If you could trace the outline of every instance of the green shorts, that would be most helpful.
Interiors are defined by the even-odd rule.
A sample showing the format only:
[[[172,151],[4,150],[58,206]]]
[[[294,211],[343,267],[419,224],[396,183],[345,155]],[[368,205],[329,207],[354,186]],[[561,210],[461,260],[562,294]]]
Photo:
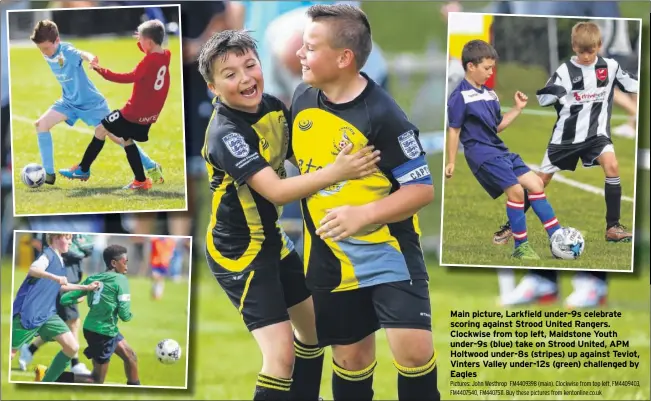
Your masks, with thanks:
[[[66,324],[56,313],[45,322],[45,323],[38,327],[33,329],[25,329],[22,325],[20,315],[15,316],[12,323],[12,331],[11,346],[12,350],[16,350],[25,344],[29,343],[37,334],[46,342],[52,341],[59,335],[70,331],[69,327]]]

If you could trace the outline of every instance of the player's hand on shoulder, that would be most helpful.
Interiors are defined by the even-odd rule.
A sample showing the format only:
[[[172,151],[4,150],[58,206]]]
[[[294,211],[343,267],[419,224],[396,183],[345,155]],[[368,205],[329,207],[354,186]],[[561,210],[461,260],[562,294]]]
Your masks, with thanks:
[[[445,168],[445,174],[446,178],[450,178],[453,176],[455,165],[454,163],[448,163]]]
[[[378,171],[377,164],[380,159],[380,150],[374,150],[374,146],[368,146],[352,154],[353,144],[348,144],[345,148],[341,150],[332,166],[339,181],[365,177]]]
[[[527,106],[528,99],[527,95],[520,91],[516,91],[515,96],[514,94],[515,103],[515,107],[521,110],[522,109]]]

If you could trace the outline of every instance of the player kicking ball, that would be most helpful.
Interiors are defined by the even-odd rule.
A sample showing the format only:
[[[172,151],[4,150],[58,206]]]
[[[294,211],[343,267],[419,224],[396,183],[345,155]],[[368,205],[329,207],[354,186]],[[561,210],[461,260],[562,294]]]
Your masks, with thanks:
[[[466,78],[452,91],[448,100],[448,125],[446,179],[453,176],[459,141],[464,145],[464,156],[474,176],[487,193],[495,200],[504,193],[507,197],[506,213],[513,230],[515,248],[512,257],[527,260],[535,260],[540,258],[528,241],[524,205],[528,190],[528,199],[549,237],[561,227],[546,197],[542,179],[530,170],[518,154],[510,152],[498,134],[509,126],[527,105],[528,97],[519,91],[514,95],[515,105],[513,109],[502,115],[499,99],[494,91],[484,85],[492,74],[498,55],[492,45],[480,40],[472,40],[465,45],[462,51],[462,60]]]
[[[33,262],[29,269],[27,276],[19,288],[13,304],[13,315],[11,340],[12,358],[23,345],[27,344],[38,334],[44,342],[55,341],[61,345],[62,349],[53,359],[49,370],[46,375],[37,370],[37,381],[54,382],[66,370],[72,359],[78,352],[79,344],[67,325],[57,314],[56,302],[60,291],[92,291],[99,287],[100,283],[87,279],[82,285],[68,284],[66,276],[66,268],[63,261],[62,254],[68,252],[72,239],[72,234],[46,234],[46,241],[49,245],[37,260]]]
[[[134,180],[123,189],[146,190],[151,189],[153,180],[159,183],[163,182],[162,170],[159,165],[150,179],[146,177],[143,164],[139,157],[136,142],[148,142],[150,128],[157,120],[166,100],[170,84],[169,66],[171,55],[169,50],[162,47],[165,36],[165,27],[159,20],[152,20],[142,23],[137,30],[138,48],[146,55],[131,73],[115,73],[94,63],[91,67],[107,80],[118,83],[134,83],[131,97],[122,109],[116,110],[105,116],[86,150],[80,163],[68,169],[59,170],[60,174],[70,179],[88,180],[90,176],[90,167],[103,148],[107,134],[124,139],[126,156],[134,175]]]
[[[54,185],[56,178],[54,166],[53,141],[50,130],[60,123],[65,121],[67,125],[72,126],[79,120],[94,128],[96,135],[100,127],[101,120],[109,114],[110,110],[105,99],[86,74],[83,65],[84,61],[92,65],[98,63],[98,58],[90,53],[76,49],[71,43],[61,42],[57,25],[49,20],[42,20],[37,23],[30,38],[36,44],[62,88],[62,97],[35,122],[39,150],[43,166],[46,172],[45,184]],[[138,147],[138,154],[141,161],[152,177],[157,177],[160,166],[152,160]],[[122,147],[125,141],[110,134],[110,139]]]
[[[57,382],[97,384],[104,383],[108,370],[111,356],[115,353],[124,361],[125,372],[128,385],[140,385],[136,354],[123,337],[118,328],[118,318],[125,322],[131,321],[133,315],[130,309],[130,294],[129,285],[126,275],[128,268],[127,248],[119,245],[110,245],[103,251],[103,258],[107,268],[105,272],[93,275],[84,280],[83,283],[96,282],[100,285],[92,292],[85,290],[72,291],[61,297],[61,305],[72,305],[78,302],[79,298],[86,296],[89,307],[89,311],[84,321],[83,332],[88,345],[83,354],[93,362],[93,368],[91,374],[76,374],[72,372],[65,372],[58,378]],[[40,375],[47,375],[50,369],[40,364],[37,368],[37,380]]]
[[[621,196],[622,192],[615,149],[610,137],[610,123],[613,100],[612,93],[616,86],[626,93],[637,93],[639,85],[637,78],[623,69],[616,60],[599,56],[602,44],[602,37],[598,26],[592,22],[579,22],[573,27],[571,39],[574,56],[559,67],[544,87],[537,92],[540,106],[554,106],[559,112],[559,116],[552,130],[552,137],[545,153],[539,175],[546,187],[557,171],[574,171],[580,158],[584,167],[602,166],[605,177],[606,228],[605,237],[606,242],[627,243],[632,240],[632,233],[620,223]],[[520,283],[505,299],[505,305],[515,305],[550,299],[555,300],[558,294],[558,274],[556,270],[543,271],[537,270],[529,272]],[[594,307],[604,303],[607,295],[606,272],[586,272],[577,274],[572,281],[574,290],[565,301],[567,307]],[[497,244],[507,243],[512,235],[511,225],[506,224],[495,234],[493,242]],[[525,213],[530,206],[525,202]]]

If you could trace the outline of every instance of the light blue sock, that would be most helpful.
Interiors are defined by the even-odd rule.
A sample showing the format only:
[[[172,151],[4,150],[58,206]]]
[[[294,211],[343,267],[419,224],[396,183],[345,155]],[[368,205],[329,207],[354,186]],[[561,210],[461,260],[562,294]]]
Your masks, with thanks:
[[[140,157],[142,163],[145,170],[147,170],[155,167],[156,165],[155,161],[152,160],[141,147],[136,144],[135,145],[138,150]],[[124,148],[124,144],[119,145]]]
[[[39,150],[41,156],[41,160],[44,168],[47,174],[54,174],[55,172],[54,168],[53,143],[51,134],[48,130],[48,132],[39,132],[37,135]]]

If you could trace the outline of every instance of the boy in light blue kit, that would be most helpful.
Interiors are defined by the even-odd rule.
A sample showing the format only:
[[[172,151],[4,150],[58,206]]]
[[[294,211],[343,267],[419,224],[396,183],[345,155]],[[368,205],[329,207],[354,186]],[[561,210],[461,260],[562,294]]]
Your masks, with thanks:
[[[46,173],[45,183],[53,185],[56,178],[54,166],[53,143],[50,131],[54,126],[64,121],[71,127],[79,120],[94,128],[100,125],[101,120],[111,112],[106,100],[88,77],[83,67],[84,61],[94,65],[98,63],[98,58],[90,53],[78,50],[69,43],[61,42],[57,25],[48,19],[37,22],[30,39],[37,45],[62,88],[62,97],[35,122],[37,134],[39,150]],[[150,158],[139,148],[140,157],[145,168],[152,181],[157,181],[162,175],[162,168]],[[123,147],[123,140],[111,135],[111,140]]]

